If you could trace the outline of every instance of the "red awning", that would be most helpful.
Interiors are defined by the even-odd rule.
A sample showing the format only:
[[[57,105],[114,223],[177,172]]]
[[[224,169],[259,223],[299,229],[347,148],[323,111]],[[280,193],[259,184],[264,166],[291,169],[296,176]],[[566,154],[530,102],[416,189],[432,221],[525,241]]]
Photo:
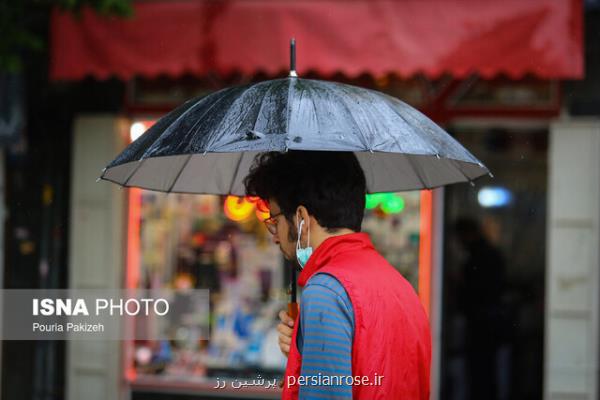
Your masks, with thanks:
[[[377,76],[393,73],[406,77],[421,73],[433,78],[447,72],[459,78],[475,72],[487,78],[503,73],[515,79],[529,73],[541,78],[554,79],[583,78],[582,7],[581,0],[506,0],[501,1],[459,0],[350,1],[330,0],[276,1],[270,0],[190,1],[165,1],[136,2],[132,19],[104,18],[86,9],[79,18],[57,11],[53,14],[51,30],[52,40],[51,77],[56,80],[74,80],[89,76],[103,79],[114,75],[125,80],[137,76],[151,77],[159,75],[178,76],[185,74],[203,75],[209,72],[228,74],[236,71],[251,75],[261,71],[273,76],[288,70],[289,38],[297,38],[298,74],[311,70],[326,76],[341,72],[349,77],[367,73]]]

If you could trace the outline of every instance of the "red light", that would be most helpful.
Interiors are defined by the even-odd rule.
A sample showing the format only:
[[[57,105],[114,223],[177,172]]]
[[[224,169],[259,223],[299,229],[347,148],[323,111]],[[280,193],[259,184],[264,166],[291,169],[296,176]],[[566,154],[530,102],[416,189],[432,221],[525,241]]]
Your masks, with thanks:
[[[257,210],[258,210],[262,213],[270,213],[269,205],[268,204],[265,200],[261,199],[257,202],[256,206]]]
[[[433,202],[432,192],[429,190],[422,190],[420,201],[420,224],[419,249],[418,295],[428,316],[431,310],[431,281],[432,259],[431,253],[432,245]]]

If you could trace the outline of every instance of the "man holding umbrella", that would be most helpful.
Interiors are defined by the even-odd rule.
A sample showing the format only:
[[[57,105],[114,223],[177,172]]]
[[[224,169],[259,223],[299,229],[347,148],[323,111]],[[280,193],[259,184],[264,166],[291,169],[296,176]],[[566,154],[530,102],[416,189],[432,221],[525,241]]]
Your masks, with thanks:
[[[360,232],[366,193],[428,189],[459,182],[471,181],[490,172],[486,167],[440,127],[406,103],[382,93],[345,84],[298,78],[295,67],[295,44],[292,39],[289,77],[224,89],[206,96],[188,101],[163,117],[138,139],[132,143],[104,169],[100,178],[122,185],[166,192],[253,195],[269,201],[271,217],[265,222],[286,258],[298,261],[301,271],[298,282],[304,289],[300,314],[292,323],[282,314],[280,345],[288,356],[283,398],[428,399],[431,344],[430,331],[426,315],[412,287],[373,247],[368,236]]]
[[[285,257],[297,261],[301,271],[297,282],[303,289],[299,316],[294,320],[282,312],[279,328],[281,349],[288,357],[282,399],[312,398],[359,399],[429,399],[431,340],[428,319],[412,287],[374,248],[367,234],[360,232],[365,206],[366,187],[364,173],[354,154],[343,152],[270,152],[258,157],[244,183],[247,193],[268,200],[271,216],[265,222]]]

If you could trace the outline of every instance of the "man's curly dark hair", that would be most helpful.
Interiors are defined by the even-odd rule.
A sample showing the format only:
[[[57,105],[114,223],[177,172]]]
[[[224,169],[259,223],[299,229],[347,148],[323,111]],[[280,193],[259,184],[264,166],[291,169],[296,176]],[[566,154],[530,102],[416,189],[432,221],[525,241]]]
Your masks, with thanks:
[[[290,223],[298,206],[303,205],[319,224],[329,232],[342,228],[347,228],[356,232],[360,232],[365,206],[366,185],[364,173],[355,155],[349,152],[297,151],[263,153],[257,156],[248,176],[244,180],[247,194],[266,200],[274,199],[279,205],[282,212]]]

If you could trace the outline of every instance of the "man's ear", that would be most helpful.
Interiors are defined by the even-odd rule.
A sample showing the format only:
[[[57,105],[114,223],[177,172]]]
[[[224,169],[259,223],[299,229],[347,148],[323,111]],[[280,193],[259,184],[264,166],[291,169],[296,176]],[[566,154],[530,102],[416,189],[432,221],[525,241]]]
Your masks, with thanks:
[[[310,216],[305,206],[301,205],[299,205],[296,210],[296,212],[294,216],[300,215],[300,221],[304,219],[304,226],[307,226],[309,221]],[[300,222],[299,221],[294,221],[296,225]]]

